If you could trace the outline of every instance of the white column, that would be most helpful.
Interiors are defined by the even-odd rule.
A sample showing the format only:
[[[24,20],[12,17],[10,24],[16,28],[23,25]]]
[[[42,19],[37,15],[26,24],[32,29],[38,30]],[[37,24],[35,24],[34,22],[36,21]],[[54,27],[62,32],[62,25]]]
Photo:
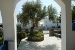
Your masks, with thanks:
[[[71,0],[55,0],[61,7],[61,25],[62,37],[62,45],[61,43],[62,47],[62,50],[75,50],[75,31],[72,31],[72,20],[71,7]]]
[[[1,12],[3,23],[3,28],[4,36],[4,40],[8,40],[8,50],[17,50],[17,39],[16,41],[17,38],[16,33],[17,35],[16,30],[16,22],[15,17],[16,19],[15,15],[15,11],[14,13],[15,9],[16,3],[14,0],[0,0],[0,4]]]
[[[61,24],[62,30],[61,28],[62,32],[62,50],[71,50],[72,49],[71,46],[70,44],[69,46],[70,42],[70,38],[69,40],[70,34],[72,34],[72,22],[71,9],[71,0],[67,0],[69,1],[64,1],[64,4],[66,5],[61,5],[61,16],[62,14],[61,19]]]
[[[63,1],[65,5],[66,6],[61,6],[61,12],[62,10],[61,14],[62,12],[61,16],[62,15],[61,19],[62,21],[62,25],[61,23],[62,27],[62,38],[63,36],[62,41],[62,47],[63,50],[75,50],[75,46],[74,48],[75,44],[74,45],[75,41],[75,35],[74,37],[75,33],[75,32],[72,31],[72,15],[71,4],[71,0],[63,0]],[[66,49],[63,49],[64,48],[65,48],[64,46],[65,44],[64,45],[65,41],[66,39],[66,44]],[[65,36],[65,37],[64,38],[64,36]],[[65,40],[64,41],[64,39],[65,39]]]

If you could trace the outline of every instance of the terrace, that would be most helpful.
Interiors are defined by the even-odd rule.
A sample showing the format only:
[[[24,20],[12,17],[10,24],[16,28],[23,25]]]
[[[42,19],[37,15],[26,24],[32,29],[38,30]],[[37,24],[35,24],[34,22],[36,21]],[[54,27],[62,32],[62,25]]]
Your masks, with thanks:
[[[8,40],[8,50],[17,50],[17,42],[16,39],[17,41],[16,35],[17,37],[16,32],[16,21],[15,23],[16,19],[16,15],[14,14],[16,14],[15,10],[16,4],[21,0],[0,0],[0,8],[3,22],[3,28],[4,36],[4,40]],[[55,0],[59,5],[61,8],[61,29],[62,33],[61,31],[62,35],[61,34],[62,37],[61,50],[75,50],[75,31],[72,31],[72,19],[71,15],[72,17],[71,10],[71,0]],[[75,0],[72,0],[74,1],[75,1]],[[9,3],[9,4],[8,5],[8,3]],[[49,45],[49,47],[50,47],[50,46]]]

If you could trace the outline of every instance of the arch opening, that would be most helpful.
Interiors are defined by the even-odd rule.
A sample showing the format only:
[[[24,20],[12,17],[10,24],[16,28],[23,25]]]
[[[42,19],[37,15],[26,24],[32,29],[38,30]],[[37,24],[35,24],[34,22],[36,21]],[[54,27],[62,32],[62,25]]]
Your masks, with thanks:
[[[25,1],[22,2],[22,1],[18,3],[17,5],[19,5],[19,6],[16,6],[16,8],[19,8],[20,11],[18,11],[18,9],[17,10],[16,12],[17,12],[17,14],[22,13],[22,10],[21,9],[22,8],[22,5]],[[59,13],[58,13],[58,16],[60,16],[60,12],[59,11],[61,11],[60,7],[58,6],[59,7],[59,10],[58,11]],[[54,24],[54,26],[57,26],[57,23],[56,24]],[[20,9],[19,6],[21,7]],[[21,4],[21,2],[23,3]],[[55,7],[54,5],[53,6]],[[20,25],[20,26],[22,26]],[[48,25],[48,26],[50,26]],[[41,1],[41,0],[40,0]],[[20,4],[19,3],[20,3]],[[20,4],[21,4],[21,5]],[[45,4],[44,5],[45,5]],[[49,4],[50,5],[50,4]]]

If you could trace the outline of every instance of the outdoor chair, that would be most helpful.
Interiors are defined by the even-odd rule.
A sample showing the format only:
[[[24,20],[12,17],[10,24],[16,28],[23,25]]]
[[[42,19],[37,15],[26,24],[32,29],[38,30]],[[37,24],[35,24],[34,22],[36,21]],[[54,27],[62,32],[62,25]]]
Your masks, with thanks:
[[[61,30],[57,31],[55,31],[54,35],[57,37],[61,38]]]
[[[54,28],[50,28],[52,29],[49,29],[49,36],[54,36]]]

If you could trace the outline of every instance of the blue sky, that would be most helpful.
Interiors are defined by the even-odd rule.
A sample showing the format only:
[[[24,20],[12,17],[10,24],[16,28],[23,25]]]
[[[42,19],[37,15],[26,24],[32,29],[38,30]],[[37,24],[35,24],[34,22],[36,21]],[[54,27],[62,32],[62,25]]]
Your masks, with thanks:
[[[52,7],[56,7],[54,8],[58,9],[58,12],[62,10],[61,9],[59,5],[53,0],[39,0],[42,2],[42,6],[46,5],[46,7],[51,4],[54,6]],[[17,9],[17,13],[21,12],[22,5],[27,1],[27,0],[26,1],[22,0],[17,4],[16,9]],[[32,1],[32,0],[28,0],[28,1]],[[33,1],[37,1],[35,0],[33,0]]]
[[[39,0],[41,1],[43,6],[45,5],[46,7],[51,4],[53,5],[53,8],[54,6],[57,10],[58,14],[60,13],[61,9],[61,7],[53,0]],[[19,14],[17,13],[21,12],[22,5],[27,1],[33,1],[31,0],[21,0],[16,6],[16,13]],[[0,23],[2,23],[1,13],[0,16]],[[72,2],[73,5],[75,2]],[[35,1],[37,0],[32,0]]]

